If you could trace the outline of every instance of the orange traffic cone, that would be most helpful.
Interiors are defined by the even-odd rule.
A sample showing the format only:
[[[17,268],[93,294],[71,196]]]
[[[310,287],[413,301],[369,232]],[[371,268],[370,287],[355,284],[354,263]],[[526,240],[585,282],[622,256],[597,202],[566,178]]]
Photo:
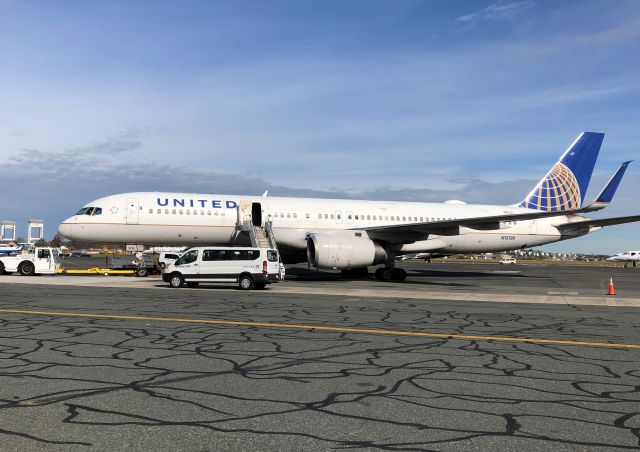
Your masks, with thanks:
[[[608,293],[607,295],[611,296],[615,296],[615,290],[613,280],[611,276],[609,284]]]

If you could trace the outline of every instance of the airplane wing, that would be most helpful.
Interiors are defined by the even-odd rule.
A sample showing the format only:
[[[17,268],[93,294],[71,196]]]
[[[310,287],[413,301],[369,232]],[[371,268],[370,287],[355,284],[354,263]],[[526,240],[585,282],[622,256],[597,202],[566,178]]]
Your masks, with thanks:
[[[616,217],[601,219],[579,221],[575,222],[558,225],[556,227],[566,230],[569,229],[574,229],[590,227],[601,227],[622,224],[640,221],[640,215],[634,215],[632,216]]]
[[[531,211],[517,213],[505,207],[504,214],[500,215],[481,216],[439,221],[372,226],[354,229],[366,231],[370,238],[398,242],[409,240],[420,240],[431,234],[446,236],[460,235],[460,226],[478,230],[495,230],[500,229],[500,223],[506,221],[518,221],[577,214],[582,213],[584,209],[560,212]]]

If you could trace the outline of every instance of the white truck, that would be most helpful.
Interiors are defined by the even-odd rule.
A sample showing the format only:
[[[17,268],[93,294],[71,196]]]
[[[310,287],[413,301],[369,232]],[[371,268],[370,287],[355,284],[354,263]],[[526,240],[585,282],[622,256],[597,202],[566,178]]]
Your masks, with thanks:
[[[0,275],[9,274],[17,272],[25,276],[31,276],[39,274],[55,274],[60,267],[59,251],[55,248],[41,247],[36,247],[33,251],[17,253],[14,255],[0,257]]]

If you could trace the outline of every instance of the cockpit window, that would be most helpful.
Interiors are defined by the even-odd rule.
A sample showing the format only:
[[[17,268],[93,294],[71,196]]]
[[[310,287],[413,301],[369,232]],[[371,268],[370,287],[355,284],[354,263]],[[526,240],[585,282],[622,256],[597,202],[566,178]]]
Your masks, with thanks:
[[[78,215],[98,215],[102,214],[102,209],[97,207],[83,207],[75,214]]]

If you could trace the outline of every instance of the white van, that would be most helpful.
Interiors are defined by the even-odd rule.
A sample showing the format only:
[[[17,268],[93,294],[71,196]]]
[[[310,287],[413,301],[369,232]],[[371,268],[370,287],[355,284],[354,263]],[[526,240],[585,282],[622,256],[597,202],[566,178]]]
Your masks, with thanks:
[[[240,289],[247,290],[255,288],[262,289],[268,284],[279,281],[280,267],[278,253],[276,249],[262,248],[228,247],[195,247],[187,250],[172,264],[167,265],[163,275],[163,280],[175,288],[181,287],[186,283],[187,287],[197,287],[199,283],[237,283]]]

